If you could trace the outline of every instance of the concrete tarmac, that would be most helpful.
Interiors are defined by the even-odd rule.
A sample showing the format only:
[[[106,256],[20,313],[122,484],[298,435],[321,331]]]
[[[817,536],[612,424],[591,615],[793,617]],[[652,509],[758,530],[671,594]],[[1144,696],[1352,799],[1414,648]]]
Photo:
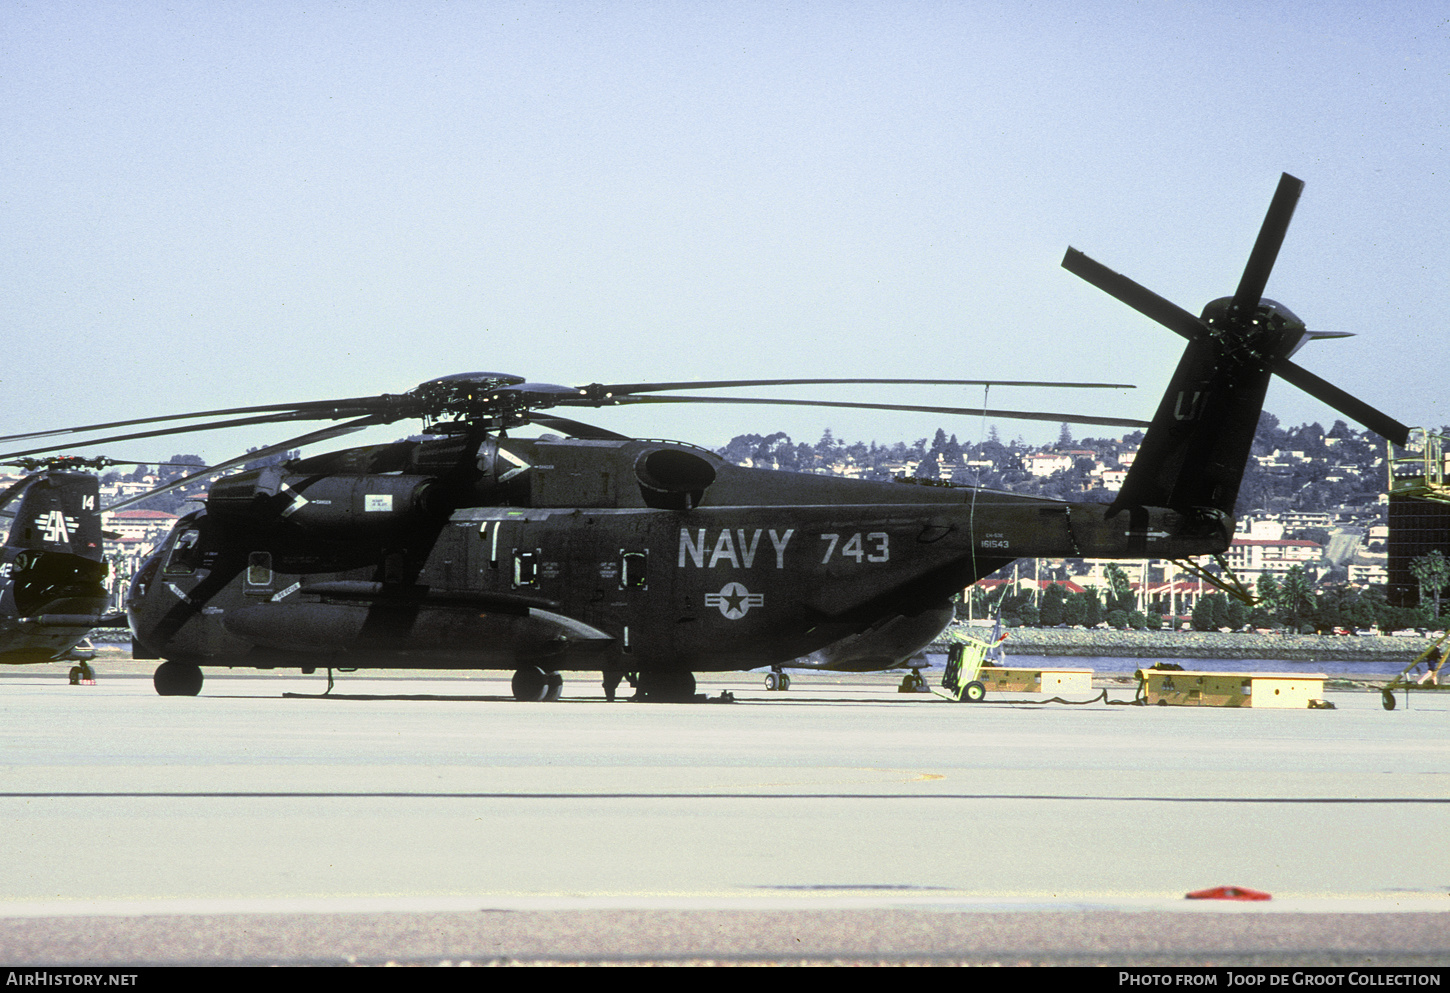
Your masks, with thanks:
[[[567,674],[563,701],[522,705],[509,698],[508,673],[341,674],[330,698],[322,675],[210,671],[200,698],[156,697],[146,663],[101,663],[97,686],[69,686],[60,665],[0,672],[0,804],[7,849],[0,871],[0,963],[13,964],[309,963],[606,961],[1450,965],[1450,693],[1416,693],[1387,713],[1377,691],[1328,691],[1334,710],[1266,710],[1045,704],[1034,694],[998,694],[977,705],[895,692],[899,676],[799,674],[788,693],[766,693],[758,673],[701,676],[701,693],[734,701],[671,706],[605,702],[595,674]],[[1185,893],[1225,884],[1269,892],[1268,902],[1189,901]],[[1125,705],[1132,687],[1107,691]]]

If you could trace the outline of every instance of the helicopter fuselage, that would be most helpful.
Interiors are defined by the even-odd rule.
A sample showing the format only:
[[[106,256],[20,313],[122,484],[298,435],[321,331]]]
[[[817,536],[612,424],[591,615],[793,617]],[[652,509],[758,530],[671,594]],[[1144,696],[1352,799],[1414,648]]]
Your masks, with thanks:
[[[691,445],[637,440],[497,440],[418,442],[392,472],[311,473],[306,462],[232,477],[214,486],[207,512],[185,517],[135,582],[128,607],[137,646],[158,657],[204,665],[463,668],[724,671],[778,665],[876,630],[903,656],[930,642],[950,618],[950,600],[966,586],[1019,557],[1183,557],[1223,550],[1228,544],[1232,520],[1193,521],[1168,509],[1109,515],[1109,508],[967,488],[867,481],[739,467]],[[462,452],[457,465],[432,475],[416,471],[438,452]]]

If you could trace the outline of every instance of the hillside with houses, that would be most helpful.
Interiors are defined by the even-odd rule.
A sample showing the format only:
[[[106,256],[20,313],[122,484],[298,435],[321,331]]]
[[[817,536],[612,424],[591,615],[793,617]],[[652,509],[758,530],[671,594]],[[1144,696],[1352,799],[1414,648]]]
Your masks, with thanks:
[[[1387,580],[1387,452],[1382,439],[1337,420],[1327,432],[1319,423],[1284,429],[1273,415],[1264,413],[1260,422],[1237,504],[1238,533],[1224,560],[1240,587],[1258,601],[1258,613],[1214,584],[1225,572],[1215,564],[1199,575],[1166,560],[1110,562],[1066,559],[1024,560],[976,584],[963,612],[992,611],[1000,600],[1005,615],[1022,624],[1112,623],[1116,626],[1194,625],[1207,629],[1253,625],[1340,628],[1414,624],[1426,619],[1388,607],[1381,589]],[[942,429],[911,444],[843,443],[827,431],[816,445],[794,442],[785,434],[737,436],[718,453],[738,465],[877,480],[904,479],[949,486],[978,486],[1071,501],[1110,502],[1132,465],[1143,436],[1137,431],[1118,438],[1075,438],[1065,424],[1055,444],[1038,446],[1003,441],[994,427],[985,441],[964,443]],[[1058,612],[1058,597],[1073,604],[1066,620]]]

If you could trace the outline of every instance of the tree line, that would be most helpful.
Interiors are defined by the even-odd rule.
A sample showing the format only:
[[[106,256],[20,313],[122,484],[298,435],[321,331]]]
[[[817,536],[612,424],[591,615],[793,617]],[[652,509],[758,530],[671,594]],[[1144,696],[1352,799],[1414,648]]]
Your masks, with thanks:
[[[1414,607],[1395,607],[1388,602],[1382,586],[1361,589],[1342,584],[1316,590],[1301,566],[1293,566],[1280,581],[1266,574],[1257,579],[1251,602],[1225,592],[1206,593],[1196,598],[1190,614],[1177,616],[1168,597],[1151,597],[1146,611],[1139,609],[1139,598],[1121,568],[1110,564],[1103,573],[1107,588],[1090,585],[1078,593],[1055,581],[1036,593],[1007,584],[993,591],[974,585],[957,609],[958,618],[1000,616],[1005,626],[1059,627],[1096,627],[1104,624],[1115,629],[1155,630],[1185,622],[1198,631],[1272,629],[1321,634],[1377,628],[1382,634],[1397,630],[1443,628],[1439,591],[1450,578],[1450,561],[1437,551],[1422,557],[1421,603]]]

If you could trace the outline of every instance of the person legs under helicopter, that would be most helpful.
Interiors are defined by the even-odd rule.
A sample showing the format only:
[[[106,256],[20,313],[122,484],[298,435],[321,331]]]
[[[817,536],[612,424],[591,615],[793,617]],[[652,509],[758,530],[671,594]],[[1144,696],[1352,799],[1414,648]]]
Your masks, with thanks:
[[[1444,664],[1447,652],[1443,649],[1432,649],[1425,661],[1426,673],[1418,679],[1417,685],[1425,685],[1438,686],[1438,674]]]

